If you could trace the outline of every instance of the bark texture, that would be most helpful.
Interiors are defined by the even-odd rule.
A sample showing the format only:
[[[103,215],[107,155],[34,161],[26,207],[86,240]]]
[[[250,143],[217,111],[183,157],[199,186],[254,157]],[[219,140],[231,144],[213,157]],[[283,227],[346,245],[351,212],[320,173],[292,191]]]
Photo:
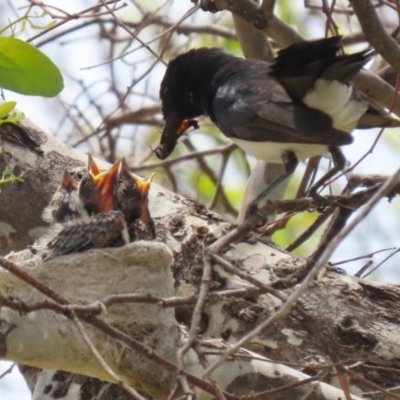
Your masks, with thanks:
[[[352,360],[360,362],[357,373],[348,377],[351,392],[356,396],[372,391],[368,381],[386,388],[395,386],[399,383],[400,338],[399,286],[378,284],[347,276],[328,268],[327,273],[309,287],[301,302],[307,317],[294,310],[286,318],[271,325],[243,349],[238,358],[227,362],[212,375],[221,388],[237,396],[284,386],[316,374],[323,367]],[[47,262],[28,260],[22,267],[76,304],[88,304],[113,294],[124,293],[147,294],[160,297],[190,296],[198,292],[204,264],[204,251],[207,245],[231,228],[220,216],[193,201],[181,198],[153,184],[150,193],[150,208],[157,227],[157,242],[137,242],[119,249],[97,250],[63,257]],[[31,367],[21,367],[33,391],[35,399],[57,398],[61,390],[68,394],[67,399],[121,399],[130,398],[119,387],[96,379],[110,380],[88,350],[71,322],[64,316],[48,310],[41,310],[28,314],[3,306],[0,315],[0,357],[17,361]],[[290,276],[305,261],[256,239],[233,244],[223,256],[241,275],[230,272],[218,265],[214,265],[208,302],[203,314],[200,330],[203,340],[200,347],[210,363],[225,349],[279,309],[282,299],[259,288],[267,284],[281,288],[280,293],[288,296],[292,290],[290,283],[282,290],[281,280]],[[56,187],[64,168],[82,165],[87,157],[69,148],[30,125],[0,127],[1,147],[0,169],[7,165],[17,173],[26,171],[25,183],[5,186],[1,196],[2,251],[7,252],[26,246],[43,227],[40,215]],[[140,303],[111,306],[100,316],[112,325],[133,336],[172,363],[176,363],[176,352],[185,342],[185,325],[189,323],[196,298],[192,298],[174,310],[161,302],[150,306]],[[123,379],[149,398],[167,398],[175,375],[104,335],[86,325],[92,340],[110,364]],[[3,270],[0,275],[0,293],[3,300],[18,299],[28,304],[37,302],[44,297]],[[343,398],[343,393],[329,385],[316,386],[310,399]],[[191,350],[184,359],[186,371],[201,377],[203,369],[195,352]],[[274,395],[268,398],[299,398],[313,386],[309,383]],[[32,368],[63,369],[70,372],[90,375],[91,378],[46,370],[38,373]],[[328,384],[337,384],[337,377],[334,369],[323,378]],[[303,375],[289,366],[282,366],[281,362],[300,364]],[[216,397],[199,389],[200,399]],[[278,370],[286,379],[271,379],[271,374],[279,375]],[[243,289],[242,295],[227,291]],[[264,356],[274,361],[265,363]],[[226,290],[225,296],[217,294]]]

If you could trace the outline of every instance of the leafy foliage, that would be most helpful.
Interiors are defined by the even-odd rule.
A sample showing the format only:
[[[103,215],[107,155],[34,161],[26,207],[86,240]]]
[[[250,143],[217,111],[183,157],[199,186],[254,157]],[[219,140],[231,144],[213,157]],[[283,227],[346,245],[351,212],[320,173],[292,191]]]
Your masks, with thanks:
[[[59,70],[53,62],[44,54],[33,46],[19,39],[12,37],[0,37],[0,87],[19,93],[27,95],[34,95],[46,97],[52,97],[60,93],[63,88],[63,78]]]
[[[24,179],[25,172],[23,172],[19,175],[15,175],[12,170],[8,167],[6,167],[2,174],[2,176],[0,180],[0,194],[1,192],[1,186],[6,184],[13,183],[21,183],[25,180]]]
[[[12,112],[16,105],[16,101],[9,101],[0,105],[0,125],[7,123],[16,123],[25,117],[23,113]],[[0,181],[0,186],[9,183],[23,182],[23,179],[25,172],[23,172],[19,175],[14,175],[12,171],[9,167],[6,167],[2,174]],[[0,145],[0,155],[3,150]],[[1,187],[0,192],[1,194]]]
[[[23,119],[25,117],[24,113],[22,113],[12,112],[16,106],[16,102],[14,101],[8,101],[0,105],[0,125],[4,124],[5,123],[16,123]]]

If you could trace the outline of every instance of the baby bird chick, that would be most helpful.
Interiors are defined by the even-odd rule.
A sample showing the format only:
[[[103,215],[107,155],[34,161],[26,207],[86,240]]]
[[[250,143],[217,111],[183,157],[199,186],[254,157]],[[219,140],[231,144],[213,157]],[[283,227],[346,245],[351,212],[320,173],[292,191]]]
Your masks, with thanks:
[[[85,209],[92,216],[76,221],[72,221],[63,225],[52,239],[48,242],[47,247],[48,252],[43,256],[44,260],[48,260],[57,256],[69,254],[95,248],[118,247],[130,242],[125,219],[123,213],[117,210],[117,194],[118,172],[121,161],[117,161],[108,171],[102,173],[98,170],[90,156],[89,157],[88,171],[83,177],[78,190],[79,197],[82,202]]]
[[[53,196],[48,206],[43,210],[42,217],[45,222],[51,223],[61,223],[69,221],[73,219],[80,218],[87,215],[82,202],[80,200],[78,194],[78,188],[77,184],[67,169],[64,172],[64,173],[60,184]]]
[[[67,223],[57,235],[48,243],[47,247],[49,251],[44,258],[45,261],[57,256],[81,252],[95,248],[119,247],[130,242],[125,221],[123,214],[118,211],[111,211],[102,213],[96,215],[90,219],[81,220]]]
[[[88,168],[80,183],[78,191],[79,197],[83,204],[86,211],[91,215],[109,211],[116,210],[117,205],[116,200],[116,193],[117,189],[118,173],[120,165],[120,161],[117,161],[107,172],[101,172],[91,156],[90,154],[88,157]]]
[[[150,214],[148,207],[148,193],[153,175],[146,179],[141,179],[134,176],[131,171],[124,157],[121,163],[121,168],[118,185],[117,199],[118,201],[118,208],[123,214],[127,223],[130,241],[141,240],[150,240],[154,239],[156,234],[154,222]]]

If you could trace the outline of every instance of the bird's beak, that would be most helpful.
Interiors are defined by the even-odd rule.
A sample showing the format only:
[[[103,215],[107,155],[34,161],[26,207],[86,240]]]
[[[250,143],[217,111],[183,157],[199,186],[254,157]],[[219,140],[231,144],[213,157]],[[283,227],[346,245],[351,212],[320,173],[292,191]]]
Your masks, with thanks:
[[[180,138],[189,128],[199,129],[198,121],[193,119],[185,119],[187,120],[183,120],[178,130],[177,134]]]
[[[152,173],[148,178],[141,180],[137,180],[137,182],[138,188],[143,198],[147,197],[151,182],[154,176],[154,173]]]
[[[154,175],[154,173],[147,178],[137,182],[138,187],[141,194],[141,213],[140,218],[143,223],[147,226],[148,226],[152,219],[151,220],[150,212],[148,206],[148,193],[152,179]]]
[[[116,190],[118,179],[119,174],[118,174],[121,162],[119,159],[108,171],[97,174],[96,176],[92,176],[97,196],[98,204],[99,208],[99,212],[105,212],[110,211],[115,209],[116,205]]]
[[[142,198],[144,198],[147,196],[154,173],[149,177],[145,179],[138,178],[133,175],[124,157],[121,162],[121,168],[120,175],[124,176],[130,179],[133,179],[137,186]]]
[[[168,157],[173,151],[177,143],[179,137],[178,133],[182,124],[183,120],[178,114],[174,112],[170,112],[166,118],[159,146],[155,149],[155,153],[158,158],[162,160]]]
[[[132,173],[125,159],[126,158],[122,158],[121,165],[121,169],[120,174],[128,178],[132,178]]]
[[[90,154],[88,156],[88,171],[94,176],[96,176],[100,174],[100,170],[94,160]]]
[[[65,169],[61,183],[61,188],[66,190],[69,191],[77,190],[77,186],[76,183],[67,169]]]

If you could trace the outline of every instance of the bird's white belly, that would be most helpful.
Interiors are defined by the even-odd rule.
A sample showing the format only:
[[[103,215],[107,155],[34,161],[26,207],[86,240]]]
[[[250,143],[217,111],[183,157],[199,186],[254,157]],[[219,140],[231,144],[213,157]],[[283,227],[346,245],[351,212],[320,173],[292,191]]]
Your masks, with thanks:
[[[281,156],[284,151],[291,151],[296,154],[298,160],[303,160],[314,156],[323,155],[328,152],[328,146],[324,145],[312,144],[288,143],[260,142],[252,142],[235,138],[230,138],[233,142],[239,146],[244,152],[257,158],[257,159],[272,163],[278,163],[282,164],[282,160]]]

